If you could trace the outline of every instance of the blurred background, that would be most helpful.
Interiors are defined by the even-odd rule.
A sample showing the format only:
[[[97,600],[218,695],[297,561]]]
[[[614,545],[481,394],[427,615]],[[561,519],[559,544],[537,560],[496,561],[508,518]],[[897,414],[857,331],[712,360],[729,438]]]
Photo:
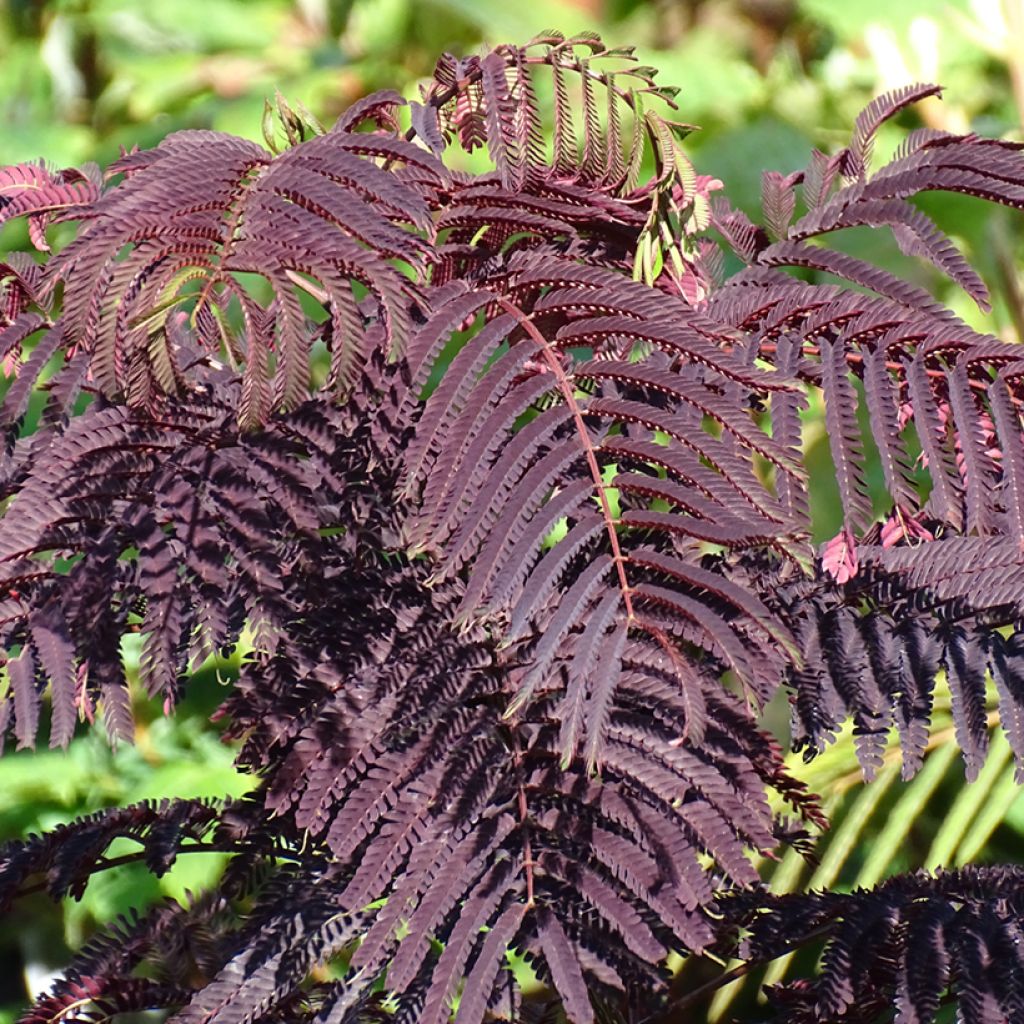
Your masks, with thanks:
[[[698,171],[722,178],[732,201],[754,213],[759,203],[761,171],[802,168],[813,145],[830,152],[845,143],[858,110],[881,91],[915,80],[944,84],[946,98],[920,104],[881,136],[877,154],[883,158],[915,124],[1019,139],[1024,97],[1024,0],[605,0],[130,0],[0,0],[0,165],[43,157],[57,166],[114,160],[122,146],[148,147],[180,128],[214,128],[260,140],[264,100],[278,90],[329,122],[358,97],[378,88],[394,88],[411,96],[444,50],[463,55],[500,42],[524,42],[542,29],[597,30],[612,45],[635,44],[641,61],[660,68],[660,81],[680,86],[680,117],[703,127],[687,143]],[[862,786],[848,736],[801,773],[822,793],[836,823],[813,870],[794,856],[764,868],[774,887],[868,884],[895,871],[980,860],[1014,860],[1024,838],[1024,812],[1006,745],[997,738],[981,779],[965,787],[946,703],[940,700],[926,769],[911,783],[901,783],[895,753],[871,788]],[[232,754],[207,721],[234,669],[227,664],[209,670],[175,719],[165,719],[140,698],[138,743],[112,753],[103,737],[83,727],[69,751],[7,752],[0,761],[0,840],[49,827],[107,805],[154,797],[242,794],[250,783],[231,769]],[[55,906],[39,895],[28,897],[0,933],[0,1024],[5,1024],[101,922],[165,895],[177,898],[208,883],[220,865],[200,856],[158,881],[132,866],[98,875],[81,902]],[[1024,302],[1018,281],[1024,255],[1020,218],[959,196],[941,196],[922,204],[964,248],[994,291],[994,312],[984,317],[950,287],[916,269],[885,240],[852,232],[844,244],[902,273],[920,275],[969,323],[1014,342],[1024,338]],[[835,496],[826,484],[814,498],[817,539],[834,534],[839,515]],[[822,425],[811,410],[804,434],[812,471],[830,464]],[[726,1019],[754,994],[750,983],[722,992],[708,1011],[709,1020]],[[28,247],[20,224],[0,230],[0,250]]]

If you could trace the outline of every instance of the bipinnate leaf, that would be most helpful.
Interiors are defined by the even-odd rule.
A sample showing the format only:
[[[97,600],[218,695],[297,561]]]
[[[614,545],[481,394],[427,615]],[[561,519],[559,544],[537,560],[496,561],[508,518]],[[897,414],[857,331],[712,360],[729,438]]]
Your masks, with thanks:
[[[871,167],[872,142],[887,119],[938,89],[911,85],[874,101],[858,119],[848,148],[762,179],[763,224],[709,194],[722,186],[688,161],[672,90],[634,56],[586,31],[439,61],[415,104],[388,90],[358,100],[327,130],[296,100],[267,104],[267,148],[217,131],[185,131],[115,161],[107,175],[27,164],[0,169],[0,222],[22,215],[41,257],[0,257],[0,357],[8,381],[0,414],[0,733],[29,748],[49,715],[51,746],[63,747],[99,713],[112,741],[132,738],[135,709],[151,698],[169,714],[205,672],[234,679],[217,714],[254,788],[240,802],[168,801],[107,810],[0,849],[0,910],[33,891],[80,898],[92,875],[138,861],[158,877],[188,852],[220,854],[224,872],[196,899],[166,902],[102,928],[24,1019],[35,1024],[160,1009],[182,1024],[481,1024],[486,1020],[671,1020],[708,991],[668,972],[667,956],[744,957],[743,971],[815,941],[825,945],[814,980],[775,987],[768,995],[790,1024],[930,1022],[951,1002],[964,1021],[992,1024],[1024,1016],[1020,871],[1002,867],[893,879],[868,892],[772,896],[761,887],[757,859],[806,854],[825,814],[760,723],[761,709],[788,691],[795,746],[813,757],[851,720],[863,773],[892,781],[888,737],[895,727],[907,779],[924,763],[943,679],[968,779],[994,776],[987,754],[996,720],[1024,773],[1024,364],[1017,346],[974,331],[918,282],[831,244],[847,227],[885,232],[985,305],[986,285],[952,240],[913,204],[920,193],[948,191],[1024,207],[1021,145],[921,128],[882,167]],[[822,410],[842,517],[818,549],[804,446],[807,414]],[[47,257],[46,224],[79,220],[69,244]],[[490,170],[469,174],[452,149],[489,156]],[[141,650],[137,676],[123,655],[136,636]],[[743,267],[725,278],[729,248]]]

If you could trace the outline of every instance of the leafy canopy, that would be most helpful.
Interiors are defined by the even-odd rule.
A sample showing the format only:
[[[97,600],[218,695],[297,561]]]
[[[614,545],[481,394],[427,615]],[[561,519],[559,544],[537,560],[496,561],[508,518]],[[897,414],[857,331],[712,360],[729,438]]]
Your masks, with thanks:
[[[24,1021],[103,1020],[137,1008],[172,1007],[179,1023],[531,1020],[548,1003],[571,1021],[668,1019],[681,1002],[665,964],[669,952],[770,960],[807,941],[828,940],[819,977],[774,990],[786,1021],[927,1021],[950,998],[970,1022],[1021,1018],[1020,873],[1004,868],[892,881],[873,893],[769,897],[748,855],[808,846],[806,826],[825,824],[815,797],[790,775],[758,713],[782,686],[790,693],[796,742],[813,755],[852,717],[864,772],[870,777],[895,726],[909,777],[925,750],[936,677],[946,675],[968,779],[980,770],[988,740],[987,672],[1017,764],[1024,767],[1024,434],[1024,363],[1016,347],[974,332],[920,288],[831,244],[843,228],[879,227],[986,305],[985,283],[911,199],[926,190],[957,191],[1013,207],[1024,204],[1024,166],[1019,145],[919,129],[885,167],[872,168],[872,141],[884,121],[937,88],[911,87],[877,99],[857,119],[849,146],[790,175],[765,174],[761,225],[730,206],[684,156],[673,94],[626,50],[552,33],[475,58],[443,57],[417,103],[386,91],[357,102],[329,131],[283,100],[267,110],[267,149],[217,132],[183,131],[106,169],[22,165],[0,169],[0,221],[23,216],[44,261],[9,253],[0,264],[0,355],[11,379],[1,408],[0,620],[5,677],[0,726],[28,747],[48,716],[51,747],[100,714],[113,740],[133,735],[121,639],[141,632],[143,686],[171,710],[204,660],[247,644],[241,676],[221,711],[259,788],[240,802],[178,801],[116,809],[8,846],[0,855],[0,902],[33,890],[79,895],[93,873],[136,858],[160,875],[184,852],[215,849],[232,855],[217,888],[115,923],[88,946]],[[811,544],[800,418],[812,395],[823,402],[844,526],[819,552]],[[869,450],[876,452],[888,502],[874,508],[864,482]],[[471,176],[449,155],[486,146],[493,170]],[[77,222],[69,243],[49,254],[50,225]],[[43,397],[34,431],[24,426],[36,387]],[[138,854],[107,853],[117,837],[133,840]]]

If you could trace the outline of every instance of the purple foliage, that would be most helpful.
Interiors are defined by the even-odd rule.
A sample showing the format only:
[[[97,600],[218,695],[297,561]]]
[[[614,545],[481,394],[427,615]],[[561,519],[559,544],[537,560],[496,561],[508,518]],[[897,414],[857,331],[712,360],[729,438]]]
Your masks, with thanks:
[[[865,773],[877,769],[889,727],[899,728],[908,775],[923,757],[936,673],[947,673],[967,775],[977,774],[988,746],[984,673],[995,677],[1002,719],[1019,764],[1024,764],[1024,434],[1024,362],[1016,347],[974,332],[919,287],[825,245],[830,231],[878,227],[985,303],[985,286],[949,239],[909,202],[918,192],[947,189],[1018,207],[1024,202],[1024,161],[1017,145],[935,133],[915,135],[890,164],[870,170],[871,139],[886,118],[936,89],[927,85],[879,98],[858,119],[850,147],[791,176],[766,175],[764,227],[707,194],[721,183],[694,174],[677,145],[690,127],[647,109],[675,94],[598,38],[547,36],[477,58],[443,57],[417,105],[388,92],[361,101],[328,132],[278,100],[287,145],[265,148],[215,132],[180,132],[98,174],[25,165],[0,170],[0,218],[28,216],[40,245],[47,220],[79,220],[76,238],[42,265],[13,254],[0,264],[0,355],[12,379],[0,411],[0,633],[9,684],[0,703],[0,733],[32,746],[50,690],[50,745],[62,746],[99,711],[113,739],[133,732],[121,638],[142,633],[142,684],[170,709],[203,659],[252,637],[240,678],[221,710],[259,787],[242,803],[172,802],[113,810],[0,850],[0,903],[36,888],[76,896],[126,835],[155,874],[191,849],[230,853],[223,881],[188,907],[161,905],[95,939],[24,1021],[105,1020],[124,1011],[167,1006],[184,1023],[448,1021],[458,996],[457,1022],[532,1019],[505,954],[520,953],[574,1024],[618,1012],[635,1021],[671,1012],[667,952],[734,951],[766,960],[811,937],[830,936],[820,980],[775,995],[791,1021],[870,1021],[898,1006],[902,1020],[930,1020],[948,990],[970,1020],[1020,1019],[1019,877],[1011,871],[898,881],[874,894],[768,898],[748,857],[802,841],[799,824],[772,816],[767,792],[781,793],[802,823],[822,822],[816,799],[785,771],[780,745],[758,726],[758,712],[781,686],[790,689],[797,742],[813,754],[852,716]],[[838,538],[812,550],[799,418],[809,392],[821,393],[845,519]],[[495,171],[475,177],[448,168],[444,152],[455,143],[489,151]],[[891,506],[876,517],[864,482],[868,440],[879,457]],[[553,151],[548,154],[534,79],[553,82]],[[45,400],[37,429],[22,437],[29,396],[40,380]],[[717,237],[745,264],[723,283]],[[917,447],[932,483],[923,489],[911,461]],[[789,268],[827,274],[833,283],[803,282]]]

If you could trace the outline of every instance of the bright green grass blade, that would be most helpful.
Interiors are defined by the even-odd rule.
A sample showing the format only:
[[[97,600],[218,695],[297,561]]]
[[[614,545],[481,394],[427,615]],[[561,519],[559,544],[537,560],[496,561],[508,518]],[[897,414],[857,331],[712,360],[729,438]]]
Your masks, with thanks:
[[[1023,791],[1015,776],[1013,764],[1005,766],[1002,776],[995,785],[967,833],[957,848],[955,856],[955,865],[959,867],[972,862],[984,848],[995,829],[1002,823],[1010,809],[1021,796]]]
[[[931,871],[953,864],[954,854],[966,836],[977,816],[987,803],[987,798],[994,785],[1000,780],[1011,757],[1011,749],[1004,733],[1000,730],[993,737],[989,755],[976,780],[963,786],[945,818],[931,845],[923,866],[927,870]]]
[[[872,783],[865,785],[853,801],[848,812],[844,815],[807,887],[811,890],[824,889],[832,887],[852,853],[856,850],[861,834],[872,818],[876,809],[899,774],[899,764],[894,760],[885,765]]]
[[[926,804],[959,753],[959,748],[952,738],[928,755],[920,772],[908,785],[905,791],[892,809],[886,824],[871,846],[868,856],[853,884],[854,888],[871,888],[890,873],[894,858]]]

